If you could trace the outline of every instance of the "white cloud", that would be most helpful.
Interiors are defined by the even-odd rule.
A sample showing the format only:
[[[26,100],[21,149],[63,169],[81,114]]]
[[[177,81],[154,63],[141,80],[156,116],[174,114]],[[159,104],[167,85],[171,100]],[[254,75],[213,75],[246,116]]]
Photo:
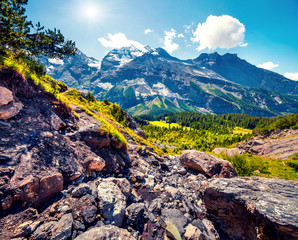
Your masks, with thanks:
[[[257,65],[257,67],[262,68],[268,70],[273,70],[271,69],[275,68],[279,66],[278,64],[274,64],[274,63],[270,61],[271,62],[267,62],[262,64]]]
[[[173,39],[176,38],[176,30],[172,28],[171,31],[165,31],[165,36],[163,40],[164,48],[167,52],[171,53],[179,48],[179,45],[178,44],[173,42]]]
[[[183,28],[184,26],[185,30],[189,30],[191,27],[191,25],[184,25]]]
[[[139,49],[143,49],[144,47],[145,46],[136,41],[130,40],[128,40],[125,34],[118,32],[120,33],[112,34],[108,33],[107,37],[105,39],[104,37],[98,38],[98,41],[106,48],[120,49],[120,48],[124,47],[128,47],[132,45]]]
[[[144,32],[145,35],[146,33],[146,35],[153,32],[155,30],[150,29],[146,29]]]
[[[296,73],[292,73],[286,72],[284,76],[287,78],[289,78],[289,79],[298,81],[298,72]]]
[[[193,22],[189,25],[185,25],[183,26],[184,28],[184,32],[187,33],[191,30],[190,29],[196,24]]]
[[[183,33],[179,33],[181,34],[178,34],[178,38],[185,38],[185,37]]]
[[[191,38],[192,42],[197,42],[200,44],[197,49],[199,51],[207,48],[213,50],[217,48],[228,49],[241,45],[245,46],[243,42],[245,35],[245,27],[239,20],[228,15],[216,16],[210,15],[204,23],[199,23],[196,30],[193,33],[194,38]]]
[[[249,43],[244,43],[239,46],[243,47],[246,47],[248,44]]]

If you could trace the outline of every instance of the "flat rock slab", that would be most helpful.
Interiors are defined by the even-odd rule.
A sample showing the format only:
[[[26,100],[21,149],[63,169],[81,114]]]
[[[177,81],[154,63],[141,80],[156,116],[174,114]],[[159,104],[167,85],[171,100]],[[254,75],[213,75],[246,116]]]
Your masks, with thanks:
[[[125,229],[119,228],[115,226],[111,225],[107,225],[100,227],[96,227],[89,230],[78,236],[75,240],[91,240],[89,239],[96,240],[106,240],[110,239],[115,240],[135,240],[135,238]]]
[[[270,179],[254,177],[250,178],[237,178],[228,179],[212,179],[207,187],[205,191],[204,201],[206,205],[208,213],[210,217],[223,237],[230,239],[298,239],[298,182],[276,179]]]
[[[293,155],[293,154],[298,153],[298,130],[292,129],[287,129],[283,130],[276,130],[272,132],[267,138],[261,137],[256,137],[251,139],[244,143],[239,144],[240,151],[245,152],[251,153],[259,156],[263,156],[269,158],[287,159]]]

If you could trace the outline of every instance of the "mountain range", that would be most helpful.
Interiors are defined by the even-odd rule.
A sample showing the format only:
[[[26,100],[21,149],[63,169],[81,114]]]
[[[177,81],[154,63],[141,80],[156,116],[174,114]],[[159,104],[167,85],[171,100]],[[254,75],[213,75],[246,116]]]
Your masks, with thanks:
[[[226,113],[244,113],[257,116],[271,116],[298,112],[298,82],[289,79],[277,73],[257,67],[240,58],[235,54],[220,55],[216,52],[209,54],[203,53],[197,59],[181,60],[170,55],[162,48],[153,49],[147,46],[140,49],[133,46],[111,50],[101,61],[88,57],[79,50],[78,55],[61,60],[44,58],[40,59],[46,67],[49,75],[69,85],[82,91],[90,91],[99,99],[107,99],[117,103],[133,115],[141,115],[145,114],[154,115],[173,112],[190,111],[219,114]]]

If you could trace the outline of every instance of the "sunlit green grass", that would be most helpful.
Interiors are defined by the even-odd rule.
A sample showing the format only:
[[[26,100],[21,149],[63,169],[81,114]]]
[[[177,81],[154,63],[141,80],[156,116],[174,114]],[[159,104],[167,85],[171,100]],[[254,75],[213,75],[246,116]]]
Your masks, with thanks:
[[[241,155],[237,155],[230,157],[223,155],[216,155],[231,162],[235,168],[238,175],[241,176],[259,176],[269,178],[280,178],[290,180],[298,180],[298,175],[297,168],[298,160],[292,159],[274,159],[263,157],[258,156],[250,154],[245,154]]]
[[[168,123],[161,121],[149,121],[150,124],[158,127],[170,128],[181,128],[181,125],[180,125],[176,123]],[[191,128],[189,127],[183,127],[184,130],[191,130]]]
[[[239,127],[235,127],[233,131],[234,134],[252,134],[252,131],[254,130],[241,128]]]

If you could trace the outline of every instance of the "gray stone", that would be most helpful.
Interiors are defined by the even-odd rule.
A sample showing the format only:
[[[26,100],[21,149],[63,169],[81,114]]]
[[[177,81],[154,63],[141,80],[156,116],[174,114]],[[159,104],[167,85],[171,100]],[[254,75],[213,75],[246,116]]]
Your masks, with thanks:
[[[29,239],[32,240],[44,240],[48,239],[49,232],[50,232],[53,227],[54,227],[57,222],[55,221],[49,221],[51,222],[47,222],[38,227],[35,231],[30,237]]]
[[[71,213],[70,213],[62,216],[61,218],[54,227],[51,231],[52,233],[51,240],[66,240],[71,236],[72,232],[73,217]]]
[[[259,238],[268,239],[298,239],[298,211],[296,206],[298,206],[298,182],[276,179],[270,179],[255,177],[250,178],[215,179],[211,180],[205,191],[204,201],[211,220],[217,224],[220,228],[221,233],[230,238],[235,239],[255,239]]]
[[[126,198],[127,200],[130,195],[132,191],[132,188],[130,182],[125,178],[108,178],[107,181],[113,181],[119,188],[123,194]]]
[[[127,207],[126,212],[127,218],[129,222],[128,223],[129,225],[137,227],[144,223],[145,219],[145,218],[144,214],[146,210],[145,205],[144,203],[134,203]]]
[[[191,224],[199,229],[201,230],[199,231],[206,232],[207,232],[207,230],[204,224],[201,220],[198,219],[194,219],[196,220],[193,220]]]
[[[85,225],[79,221],[74,221],[73,223],[73,227],[75,230],[84,231],[85,229]]]
[[[95,206],[85,206],[87,207],[83,207],[82,212],[83,217],[85,222],[89,224],[93,223],[96,219],[97,211],[97,207]]]
[[[165,205],[162,199],[161,198],[157,198],[153,200],[150,204],[148,208],[148,210],[149,212],[154,214],[156,213],[160,213],[162,208],[164,208]]]
[[[189,219],[184,216],[182,212],[177,209],[163,209],[161,213],[162,213],[161,217],[166,224],[169,222],[170,222],[175,225],[181,235],[183,235],[185,231],[185,228],[190,221]]]
[[[121,240],[135,240],[135,239],[126,229],[122,229],[118,227],[111,225],[103,225],[105,226],[93,228],[83,233],[74,239],[77,240]]]
[[[110,181],[102,181],[98,186],[98,191],[99,207],[101,214],[109,223],[117,226],[121,226],[123,219],[125,215],[126,202],[126,198],[119,188],[114,182]]]
[[[79,198],[84,195],[87,194],[92,194],[92,192],[91,188],[88,184],[82,183],[84,184],[81,184],[74,189],[72,193],[72,196],[78,198]]]
[[[210,238],[215,239],[220,239],[220,237],[212,222],[205,218],[205,219],[202,220],[202,222],[206,228],[207,230],[207,234]]]

